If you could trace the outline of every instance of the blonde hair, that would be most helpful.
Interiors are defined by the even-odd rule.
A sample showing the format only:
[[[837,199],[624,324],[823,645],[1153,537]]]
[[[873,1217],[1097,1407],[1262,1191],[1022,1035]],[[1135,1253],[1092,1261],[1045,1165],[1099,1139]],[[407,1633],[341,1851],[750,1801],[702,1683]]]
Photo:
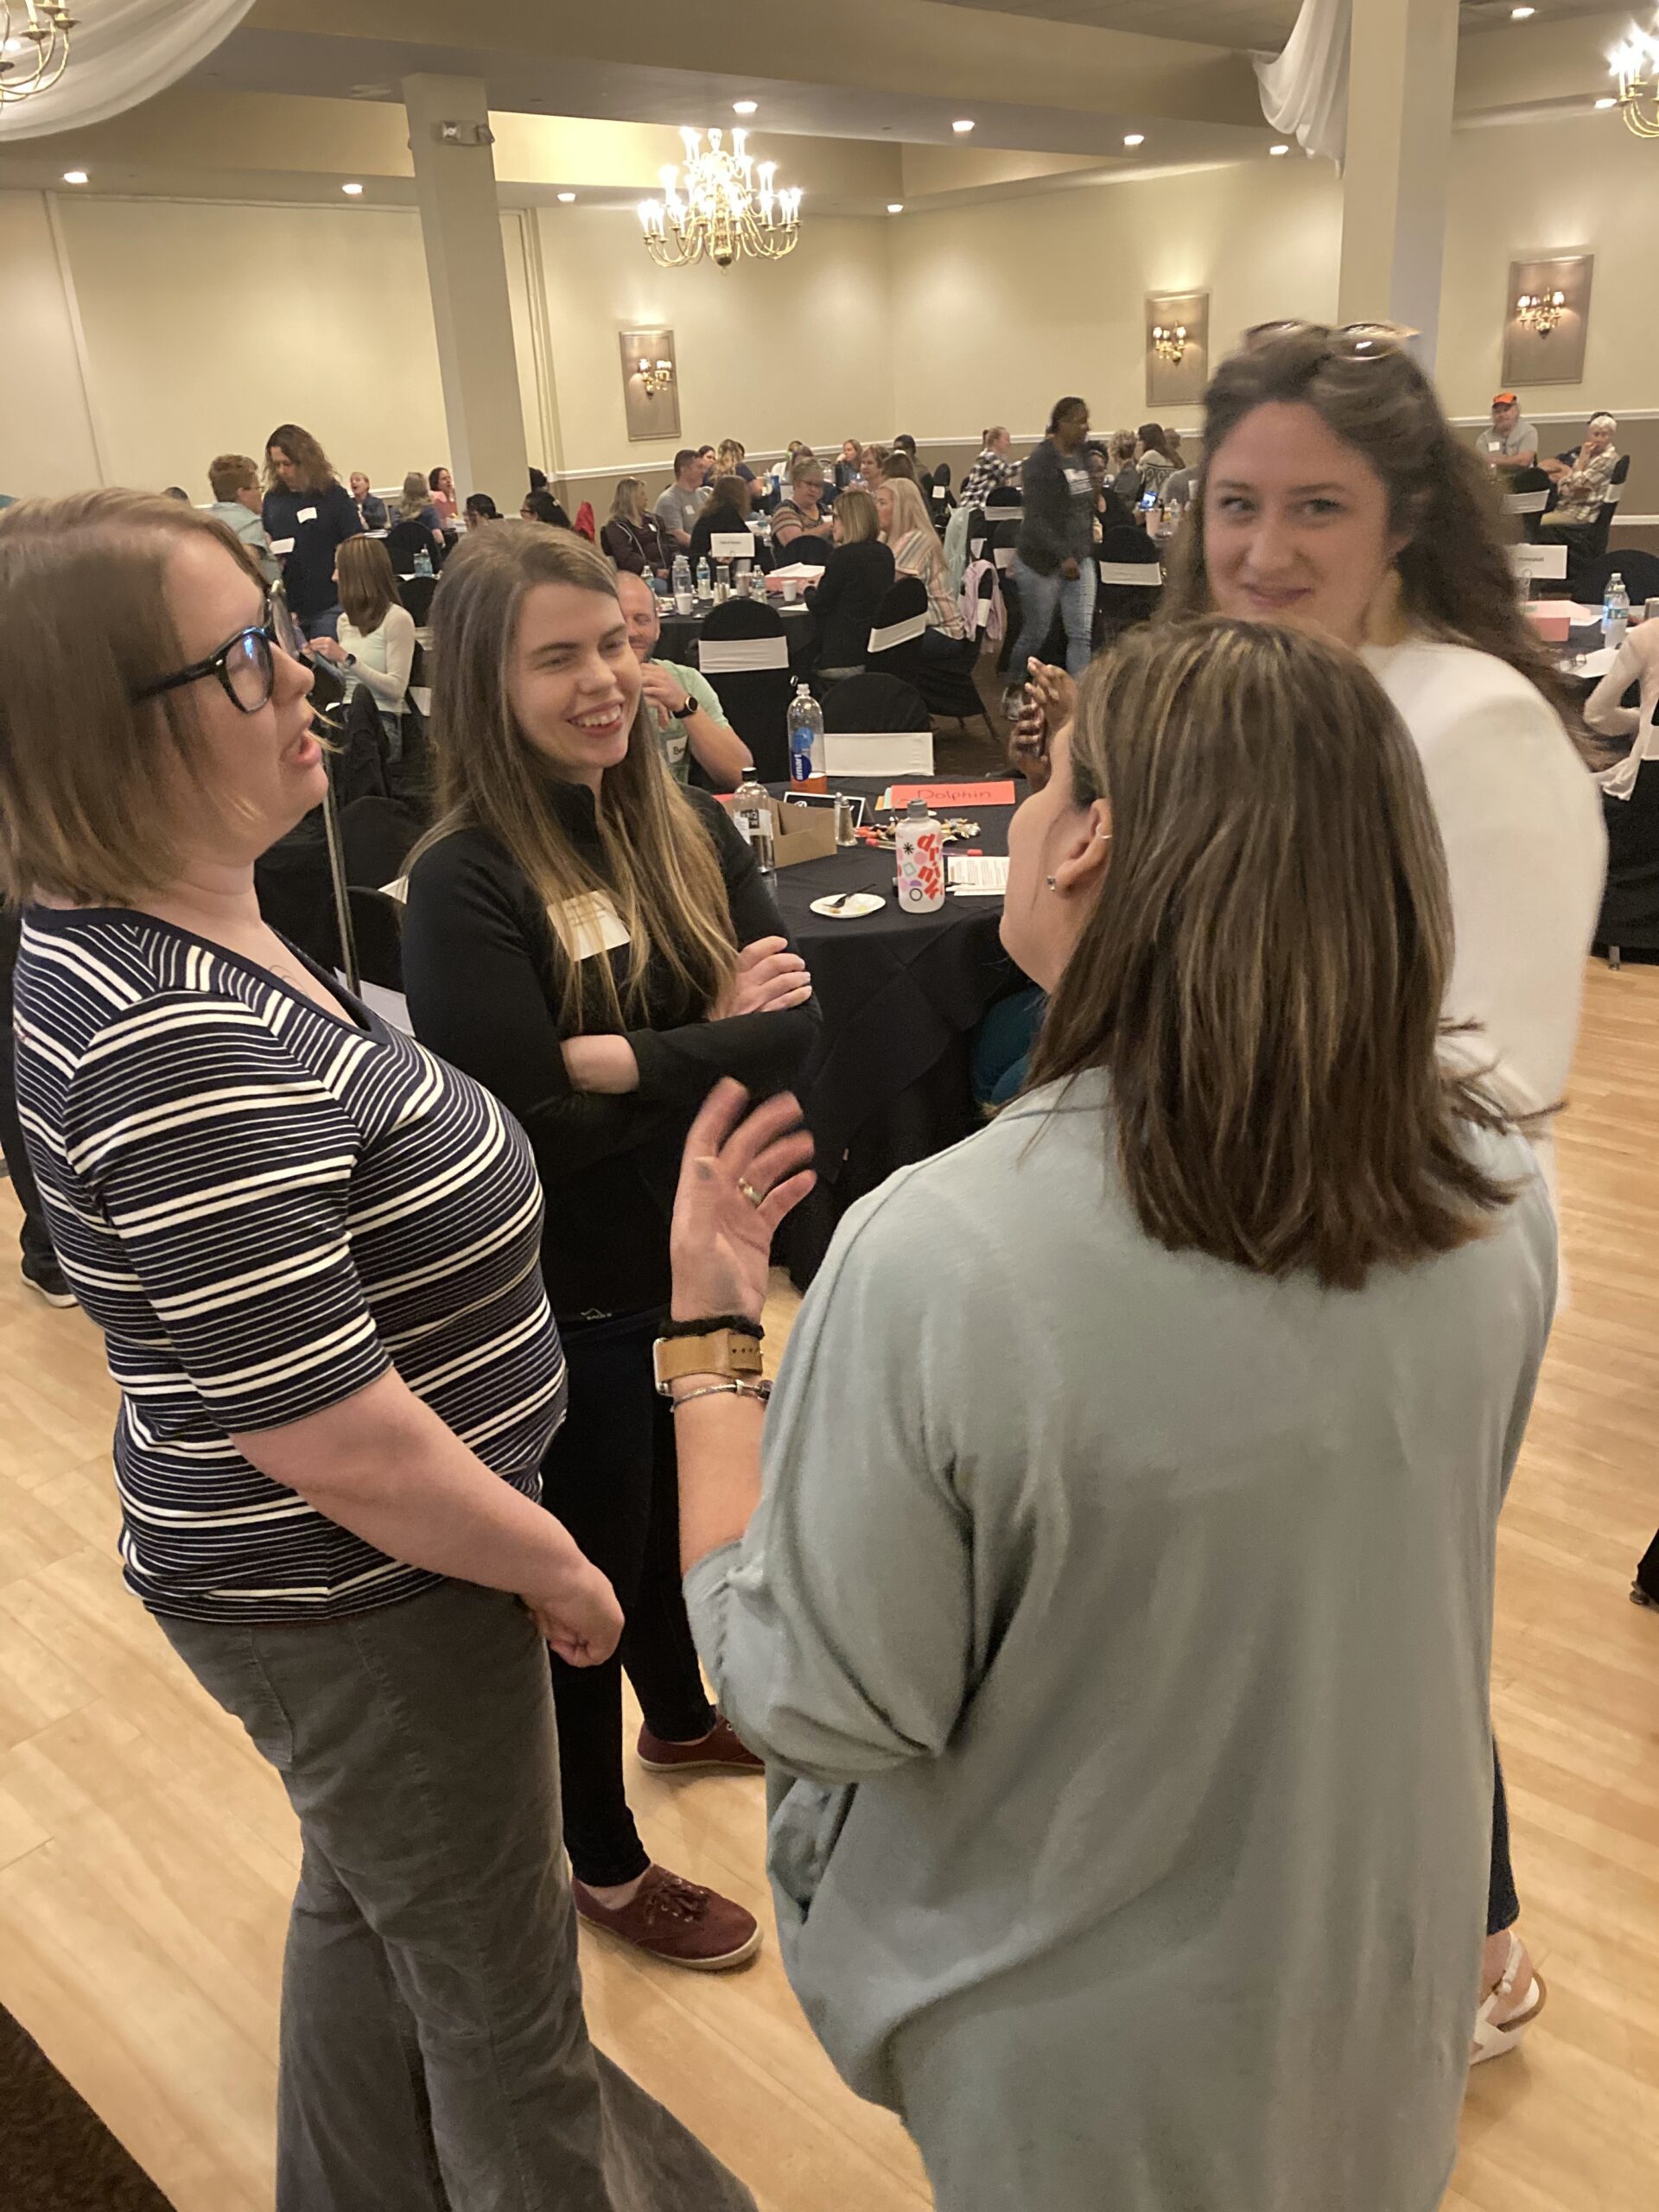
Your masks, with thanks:
[[[405,519],[417,519],[432,503],[431,492],[424,475],[419,470],[411,470],[405,474],[397,502],[398,513]]]
[[[835,505],[834,515],[840,526],[843,543],[849,543],[874,540],[880,537],[879,514],[874,499],[868,491],[850,486],[840,493]]]
[[[721,441],[717,449],[716,459],[719,465],[716,473],[734,473],[738,463],[746,459],[747,448],[739,440],[728,438]]]
[[[1073,806],[1106,802],[1113,842],[1101,890],[1055,992],[1028,1072],[1033,1088],[1102,1066],[1111,1077],[1111,1123],[1120,1166],[1141,1227],[1170,1250],[1196,1249],[1263,1274],[1310,1271],[1327,1287],[1358,1287],[1376,1264],[1403,1265],[1471,1242],[1512,1194],[1471,1160],[1459,1125],[1505,1126],[1479,1088],[1436,1057],[1452,952],[1451,907],[1441,842],[1416,748],[1373,677],[1340,646],[1278,626],[1212,618],[1131,632],[1083,677],[1069,760]]]
[[[662,961],[685,999],[690,1020],[709,1013],[735,969],[737,950],[715,846],[695,810],[666,771],[648,709],[642,697],[622,762],[605,772],[595,804],[603,864],[596,869],[569,840],[548,796],[549,770],[524,735],[512,709],[509,677],[524,597],[538,584],[560,583],[617,601],[614,572],[593,546],[570,531],[505,520],[464,539],[445,564],[432,609],[435,671],[431,721],[439,758],[438,820],[419,851],[467,827],[486,830],[517,863],[551,914],[570,899],[600,891],[608,895],[631,941],[626,976],[619,994],[609,961],[565,960],[560,985],[562,1020],[573,1029],[582,1028],[583,966],[589,966],[619,1022],[644,1014],[646,966]]]
[[[945,565],[943,549],[917,482],[907,477],[884,476],[881,488],[890,496],[893,522],[886,537],[889,545],[918,532],[922,537],[921,552],[927,580]]]
[[[617,480],[612,502],[610,519],[624,521],[638,527],[644,520],[643,499],[645,486],[643,480],[634,476],[626,476]]]
[[[379,629],[399,597],[396,575],[384,540],[359,532],[342,541],[336,550],[335,564],[341,609],[355,630],[366,636]]]
[[[182,543],[201,537],[218,545],[264,590],[263,580],[241,543],[219,519],[166,497],[108,488],[60,499],[24,501],[0,515],[0,887],[13,901],[46,894],[78,904],[127,906],[175,880],[183,863],[173,779],[162,772],[170,759],[201,797],[212,800],[192,688],[180,688],[140,702],[133,695],[180,668],[187,659],[166,594],[168,565]]]

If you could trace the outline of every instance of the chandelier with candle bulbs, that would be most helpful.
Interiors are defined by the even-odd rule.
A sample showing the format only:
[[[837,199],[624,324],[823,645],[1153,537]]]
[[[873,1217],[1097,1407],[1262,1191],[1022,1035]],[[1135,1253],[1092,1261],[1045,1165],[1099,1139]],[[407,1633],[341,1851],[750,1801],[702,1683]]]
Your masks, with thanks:
[[[756,163],[746,149],[746,131],[734,129],[728,149],[720,128],[709,129],[706,149],[699,130],[682,128],[686,159],[683,168],[671,164],[660,170],[663,198],[642,201],[638,208],[646,249],[659,266],[681,267],[705,258],[724,269],[746,255],[762,260],[779,260],[792,251],[798,240],[801,189],[775,188],[773,162]]]
[[[1188,334],[1185,326],[1179,324],[1172,327],[1154,325],[1151,334],[1154,351],[1159,359],[1171,365],[1178,365],[1183,361],[1186,349]]]
[[[54,86],[62,75],[69,57],[71,33],[79,27],[64,0],[0,0],[0,106],[17,104]]]
[[[1563,291],[1555,289],[1543,294],[1522,293],[1517,300],[1516,313],[1521,326],[1546,339],[1559,324],[1567,308],[1567,297]]]
[[[1645,32],[1632,24],[1623,44],[1610,56],[1611,68],[1618,83],[1618,102],[1628,127],[1638,137],[1659,140],[1659,19],[1656,16],[1653,27]]]

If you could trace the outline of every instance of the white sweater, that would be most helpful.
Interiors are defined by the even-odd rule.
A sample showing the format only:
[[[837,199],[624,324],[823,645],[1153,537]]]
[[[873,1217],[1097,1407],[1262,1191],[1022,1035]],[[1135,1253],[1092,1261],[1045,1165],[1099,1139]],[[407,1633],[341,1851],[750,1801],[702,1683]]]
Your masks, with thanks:
[[[1446,854],[1456,943],[1446,1018],[1478,1022],[1480,1033],[1452,1041],[1452,1050],[1471,1068],[1487,1071],[1487,1084],[1505,1108],[1525,1114],[1554,1105],[1564,1097],[1578,1035],[1585,962],[1599,912],[1605,867],[1605,836],[1599,792],[1555,711],[1526,678],[1492,656],[1463,645],[1420,639],[1363,654],[1417,743]],[[1534,1142],[1554,1198],[1553,1142],[1547,1131]]]
[[[379,627],[367,634],[359,632],[343,617],[339,624],[338,640],[343,649],[353,656],[357,665],[345,671],[349,690],[360,683],[369,690],[383,709],[401,715],[404,709],[416,641],[416,626],[410,612],[399,604],[391,606]]]

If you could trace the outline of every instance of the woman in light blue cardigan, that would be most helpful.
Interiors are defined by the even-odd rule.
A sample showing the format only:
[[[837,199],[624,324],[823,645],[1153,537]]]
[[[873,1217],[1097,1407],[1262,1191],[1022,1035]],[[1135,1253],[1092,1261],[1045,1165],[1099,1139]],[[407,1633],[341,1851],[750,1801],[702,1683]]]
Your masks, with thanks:
[[[1529,1147],[1437,1045],[1451,943],[1444,861],[1416,752],[1375,681],[1342,648],[1271,626],[1211,620],[1132,637],[1084,678],[1074,735],[1014,825],[1004,939],[1052,1002],[1025,1096],[966,1143],[899,1174],[848,1215],[794,1329],[766,1427],[734,1332],[702,1338],[699,1321],[759,1319],[772,1230],[810,1183],[787,1099],[750,1115],[726,1085],[691,1132],[677,1219],[671,1355],[690,1616],[725,1713],[769,1765],[771,1882],[791,1981],[845,2079],[905,2117],[946,2212],[1433,2212],[1451,2175],[1484,1938],[1491,1781],[1487,1698],[1495,1527],[1541,1358],[1554,1294],[1556,1232]]]

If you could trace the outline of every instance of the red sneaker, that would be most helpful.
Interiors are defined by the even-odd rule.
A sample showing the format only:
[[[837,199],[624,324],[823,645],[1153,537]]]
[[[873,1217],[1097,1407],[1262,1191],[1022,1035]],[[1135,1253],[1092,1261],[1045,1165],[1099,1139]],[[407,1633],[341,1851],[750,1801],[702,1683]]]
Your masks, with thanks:
[[[734,1902],[656,1865],[650,1866],[632,1901],[615,1910],[602,1904],[582,1882],[573,1878],[572,1891],[579,1916],[591,1926],[667,1963],[696,1971],[721,1972],[746,1963],[760,1948],[763,1936],[755,1917]]]
[[[764,1773],[764,1763],[747,1748],[722,1717],[706,1736],[690,1742],[680,1743],[661,1738],[642,1726],[636,1749],[642,1764],[652,1773],[671,1774],[715,1770],[753,1774]]]

